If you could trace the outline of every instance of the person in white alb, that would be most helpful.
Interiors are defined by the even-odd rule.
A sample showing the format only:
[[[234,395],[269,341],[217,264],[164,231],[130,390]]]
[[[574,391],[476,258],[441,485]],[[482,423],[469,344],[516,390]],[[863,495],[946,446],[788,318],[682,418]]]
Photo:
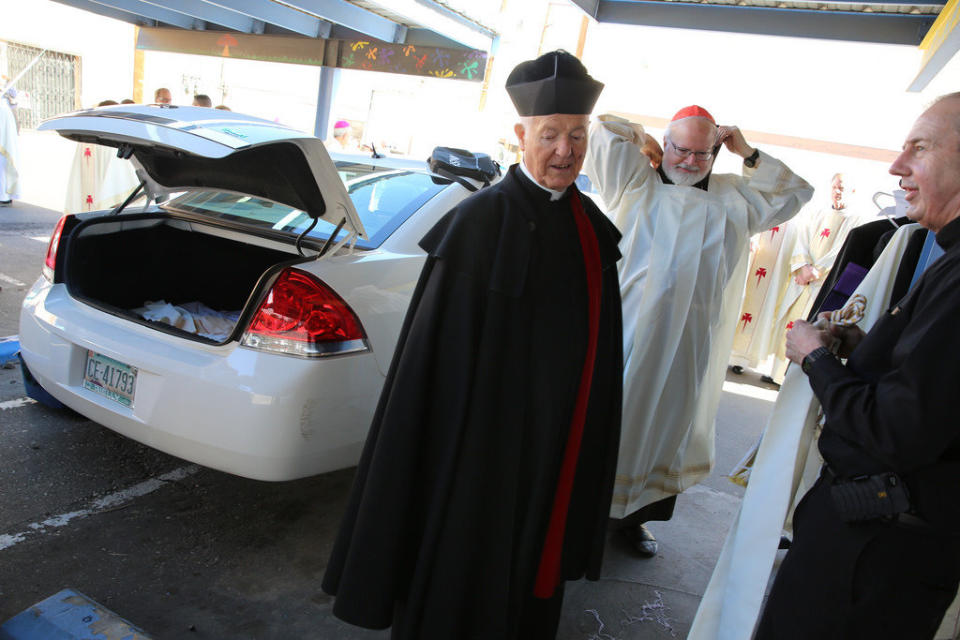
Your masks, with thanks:
[[[122,203],[133,191],[139,185],[140,181],[131,162],[118,156],[115,148],[79,141],[75,151],[67,186],[64,212],[68,214],[106,209]],[[97,108],[110,107],[117,105],[115,101],[105,100],[97,104]]]
[[[10,206],[13,200],[20,197],[18,164],[19,160],[18,147],[18,133],[15,117],[9,101],[15,93],[12,88],[8,89],[4,86],[0,86],[0,206]]]
[[[877,218],[847,205],[851,190],[849,182],[841,172],[831,178],[830,204],[801,217],[789,260],[791,275],[780,297],[771,343],[776,349],[772,377],[778,384],[782,383],[788,362],[785,353],[786,334],[796,320],[806,319],[824,281],[828,275],[848,233],[854,228]]]
[[[750,236],[791,218],[813,194],[809,184],[776,159],[750,146],[737,126],[719,126],[704,108],[695,105],[679,110],[664,132],[662,164],[655,170],[642,149],[651,140],[640,125],[607,115],[591,126],[585,172],[598,188],[608,214],[622,232],[620,274],[624,330],[624,399],[621,444],[611,512],[614,527],[628,535],[641,556],[655,555],[657,543],[643,522],[670,519],[677,495],[708,475],[714,462],[714,422],[744,286]],[[743,175],[711,174],[715,156],[722,146],[744,159]]]
[[[332,136],[328,139],[324,143],[328,151],[335,152],[359,152],[359,147],[351,134],[351,126],[349,122],[345,120],[339,120],[334,124]]]
[[[79,142],[75,151],[68,180],[64,209],[65,213],[74,213],[101,210],[113,207],[123,202],[138,185],[139,180],[130,161],[118,158],[116,149],[86,142]]]
[[[801,213],[791,220],[774,226],[752,237],[744,298],[739,312],[729,364],[734,374],[741,374],[745,368],[763,369],[764,381],[772,381],[767,361],[776,350],[774,329],[778,304],[790,278],[789,254],[792,250]]]

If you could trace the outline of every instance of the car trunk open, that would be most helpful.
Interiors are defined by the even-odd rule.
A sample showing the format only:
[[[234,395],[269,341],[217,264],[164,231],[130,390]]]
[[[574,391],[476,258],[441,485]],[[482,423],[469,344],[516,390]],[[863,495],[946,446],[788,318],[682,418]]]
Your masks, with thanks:
[[[345,232],[367,239],[362,222],[321,140],[273,122],[238,113],[191,107],[161,108],[155,105],[119,105],[73,112],[44,121],[37,130],[52,130],[71,140],[117,147],[119,157],[130,159],[150,199],[159,202],[171,194],[194,190],[226,191],[245,194],[291,207],[334,226],[343,223]]]
[[[63,275],[70,295],[74,298],[115,315],[121,315],[172,333],[203,339],[199,332],[145,319],[135,311],[149,302],[163,301],[179,307],[197,302],[213,310],[239,316],[240,329],[254,312],[259,298],[258,294],[282,265],[302,261],[291,245],[288,251],[277,243],[219,228],[164,216],[139,215],[93,219],[76,226],[62,242],[61,251],[64,261]],[[207,338],[220,343],[227,338]]]

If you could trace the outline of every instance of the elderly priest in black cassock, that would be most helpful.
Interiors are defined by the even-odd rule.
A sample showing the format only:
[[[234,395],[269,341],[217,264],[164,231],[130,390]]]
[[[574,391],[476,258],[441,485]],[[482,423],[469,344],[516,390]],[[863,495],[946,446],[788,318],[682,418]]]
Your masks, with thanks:
[[[428,256],[412,299],[359,466],[349,503],[322,583],[325,591],[336,596],[333,613],[349,623],[378,630],[392,626],[393,640],[494,640],[555,638],[566,580],[598,579],[618,450],[622,372],[621,309],[616,267],[619,232],[574,184],[584,159],[589,114],[602,88],[574,56],[558,50],[518,65],[507,79],[507,89],[521,117],[515,128],[525,157],[496,184],[475,194],[447,214],[420,242]]]

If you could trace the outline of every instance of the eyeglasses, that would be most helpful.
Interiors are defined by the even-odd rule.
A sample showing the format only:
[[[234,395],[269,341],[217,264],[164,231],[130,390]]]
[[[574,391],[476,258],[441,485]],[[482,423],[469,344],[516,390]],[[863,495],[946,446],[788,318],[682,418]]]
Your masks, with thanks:
[[[682,147],[677,146],[672,140],[667,139],[667,141],[673,148],[675,152],[684,159],[692,155],[699,162],[705,161],[713,157],[715,152],[713,151],[695,151]]]

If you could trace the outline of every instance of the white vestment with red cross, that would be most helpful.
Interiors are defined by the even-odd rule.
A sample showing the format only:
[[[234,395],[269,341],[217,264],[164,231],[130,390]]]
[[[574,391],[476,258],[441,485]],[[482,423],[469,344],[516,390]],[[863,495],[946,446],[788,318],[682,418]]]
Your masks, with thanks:
[[[792,248],[785,246],[789,251],[790,276],[784,284],[779,296],[770,342],[774,349],[775,361],[771,375],[777,383],[782,382],[787,363],[785,352],[786,333],[797,319],[806,319],[824,281],[829,274],[833,264],[848,234],[854,228],[877,218],[872,212],[848,208],[834,209],[830,205],[817,209],[809,209],[799,215],[793,223],[798,226]],[[806,285],[797,284],[794,277],[804,265],[810,265],[817,271],[818,277]]]
[[[111,208],[123,202],[139,183],[132,162],[117,157],[116,148],[87,143],[78,143],[68,180],[64,212],[70,214]]]
[[[797,217],[755,235],[751,240],[750,260],[748,265],[746,286],[735,332],[730,364],[744,367],[757,368],[777,349],[773,344],[775,324],[779,299],[783,292],[791,275],[790,258],[797,228]]]

